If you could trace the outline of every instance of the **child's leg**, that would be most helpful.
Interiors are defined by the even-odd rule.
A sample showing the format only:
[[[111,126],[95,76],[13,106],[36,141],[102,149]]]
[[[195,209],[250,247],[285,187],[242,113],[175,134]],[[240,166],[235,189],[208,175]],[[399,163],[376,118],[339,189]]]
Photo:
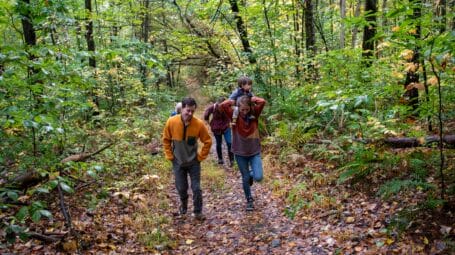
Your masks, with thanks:
[[[235,124],[239,114],[239,111],[238,106],[234,106],[232,118],[232,122]]]

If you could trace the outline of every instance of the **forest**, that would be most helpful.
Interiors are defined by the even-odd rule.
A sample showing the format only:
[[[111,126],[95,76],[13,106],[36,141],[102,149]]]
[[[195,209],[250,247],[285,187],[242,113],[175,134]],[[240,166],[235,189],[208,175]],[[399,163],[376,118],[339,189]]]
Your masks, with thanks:
[[[0,0],[0,252],[7,254],[339,254],[453,254],[455,249],[455,5],[453,0],[101,0]],[[259,119],[264,179],[251,187],[256,196],[254,212],[245,212],[239,167],[216,164],[215,140],[208,158],[202,162],[201,179],[206,219],[202,222],[175,214],[178,203],[171,162],[164,157],[162,138],[164,127],[177,102],[188,96],[195,98],[198,105],[195,116],[201,119],[205,108],[221,96],[228,97],[237,86],[237,78],[248,75],[253,81],[252,92],[267,102]]]

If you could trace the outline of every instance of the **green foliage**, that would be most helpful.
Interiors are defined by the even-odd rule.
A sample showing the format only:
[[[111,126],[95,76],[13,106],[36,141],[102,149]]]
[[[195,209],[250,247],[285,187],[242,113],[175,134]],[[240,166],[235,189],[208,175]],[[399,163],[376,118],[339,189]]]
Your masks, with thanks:
[[[286,201],[288,205],[285,210],[285,215],[293,220],[296,215],[302,208],[306,207],[310,204],[309,203],[305,198],[303,194],[307,189],[306,183],[302,182],[293,186],[291,190],[290,190],[286,199]]]
[[[399,157],[390,153],[384,152],[379,152],[372,148],[366,147],[362,145],[357,146],[353,147],[354,153],[352,161],[348,162],[337,170],[341,172],[338,179],[338,183],[343,183],[349,180],[353,183],[356,183],[362,180],[366,180],[369,175],[374,172],[379,171],[383,171],[391,169],[396,165],[399,160]]]
[[[377,194],[386,199],[392,197],[390,196],[395,195],[402,191],[409,189],[414,189],[426,191],[427,190],[436,188],[435,187],[435,186],[424,181],[410,180],[409,179],[403,180],[394,179],[392,180],[387,182],[381,186]]]

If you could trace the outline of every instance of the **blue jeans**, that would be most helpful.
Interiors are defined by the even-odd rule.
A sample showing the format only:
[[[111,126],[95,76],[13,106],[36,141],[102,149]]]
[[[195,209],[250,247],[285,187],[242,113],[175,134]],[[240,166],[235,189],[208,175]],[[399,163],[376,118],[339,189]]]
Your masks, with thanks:
[[[242,177],[242,184],[245,196],[247,201],[252,199],[251,190],[249,183],[250,176],[253,176],[254,181],[259,182],[263,179],[263,169],[262,165],[261,154],[259,153],[252,156],[246,156],[235,155],[236,161],[241,173]],[[249,170],[251,166],[251,171]]]
[[[223,134],[214,134],[214,135],[216,142],[216,150],[218,158],[218,160],[222,160],[223,159],[222,154],[222,139],[224,135],[224,140],[225,140],[228,152],[229,160],[232,161],[233,159],[233,155],[231,151],[231,129],[229,128],[227,128]]]
[[[191,187],[193,195],[193,203],[194,213],[202,213],[202,192],[200,186],[200,179],[201,167],[200,162],[195,161],[194,164],[189,165],[183,167],[176,162],[176,160],[173,160],[173,171],[175,178],[175,182],[176,188],[180,197],[181,205],[185,208],[187,208],[188,198],[188,174],[191,180]]]

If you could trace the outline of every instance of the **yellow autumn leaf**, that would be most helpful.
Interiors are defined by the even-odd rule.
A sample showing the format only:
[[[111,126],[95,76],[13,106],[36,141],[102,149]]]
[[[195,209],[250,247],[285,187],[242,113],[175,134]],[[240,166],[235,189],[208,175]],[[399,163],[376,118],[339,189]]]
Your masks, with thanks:
[[[386,239],[386,244],[389,245],[393,244],[394,242],[394,240],[389,238]]]
[[[112,76],[116,76],[118,73],[118,72],[117,68],[112,68],[108,70],[108,74]]]
[[[393,27],[392,28],[392,32],[396,32],[400,31],[400,27],[399,26],[395,26]]]
[[[403,73],[395,71],[393,71],[392,74],[393,77],[399,79],[403,79],[404,77]]]
[[[417,65],[416,65],[413,63],[406,63],[405,66],[405,71],[408,72],[415,72],[417,69]]]
[[[429,240],[425,237],[423,239],[424,244],[427,245],[429,244]]]
[[[402,51],[400,55],[400,57],[401,57],[406,60],[410,60],[412,59],[414,55],[414,51],[412,50],[406,49]]]
[[[194,241],[195,240],[187,239],[186,242],[187,245],[191,245]]]

